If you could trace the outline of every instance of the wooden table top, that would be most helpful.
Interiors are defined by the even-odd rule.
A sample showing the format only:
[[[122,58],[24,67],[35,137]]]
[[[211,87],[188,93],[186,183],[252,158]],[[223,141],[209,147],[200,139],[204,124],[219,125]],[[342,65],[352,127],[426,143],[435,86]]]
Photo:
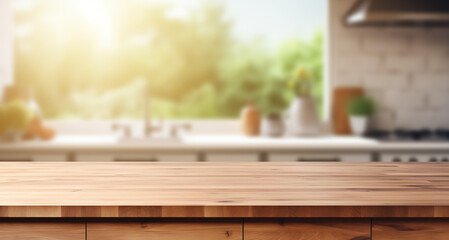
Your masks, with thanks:
[[[449,164],[439,163],[244,163],[0,163],[0,217],[449,217]]]

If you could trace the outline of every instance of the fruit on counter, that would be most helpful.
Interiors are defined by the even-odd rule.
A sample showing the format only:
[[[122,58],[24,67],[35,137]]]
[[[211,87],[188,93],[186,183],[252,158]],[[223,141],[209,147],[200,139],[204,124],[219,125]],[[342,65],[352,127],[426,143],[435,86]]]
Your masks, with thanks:
[[[56,134],[54,129],[51,129],[53,128],[42,126],[39,132],[39,138],[42,140],[47,140],[45,141],[52,140]]]
[[[56,134],[55,130],[50,127],[46,126],[44,126],[42,120],[38,117],[34,117],[31,121],[28,127],[23,136],[24,141],[25,140],[30,140],[38,138],[42,140],[52,140]]]
[[[27,127],[31,119],[32,115],[25,104],[20,101],[16,101],[6,104],[0,104],[0,134],[3,134],[9,130],[13,131],[20,132],[24,131]]]
[[[24,132],[22,136],[22,139],[25,140],[31,140],[36,139],[37,135],[33,132],[28,130]]]
[[[7,106],[6,111],[6,115],[5,119],[6,123],[9,127],[10,128],[17,130],[22,131],[26,129],[31,119],[31,113],[23,102],[19,101],[14,101],[16,102],[12,102]]]
[[[41,119],[35,116],[31,121],[28,127],[23,136],[23,139],[26,140],[31,140],[37,138],[38,136],[39,131],[42,125]]]
[[[31,118],[32,114],[26,106],[23,101],[13,101],[6,104],[0,102],[0,141],[15,141],[20,139],[23,133],[27,127]]]
[[[0,135],[1,135],[6,131],[8,127],[6,121],[6,106],[2,105],[0,105]]]
[[[43,125],[41,118],[35,114],[30,109],[23,101],[12,101],[7,103],[0,103],[0,139],[10,141],[17,139],[30,140],[38,138],[42,140],[51,140],[55,135],[55,131],[51,128]]]

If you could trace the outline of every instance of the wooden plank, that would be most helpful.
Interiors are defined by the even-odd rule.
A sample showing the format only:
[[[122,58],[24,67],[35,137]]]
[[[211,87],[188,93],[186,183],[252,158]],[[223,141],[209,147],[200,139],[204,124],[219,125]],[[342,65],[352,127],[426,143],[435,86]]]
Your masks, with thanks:
[[[332,122],[334,133],[340,135],[348,135],[352,133],[350,125],[348,113],[347,111],[349,102],[354,98],[364,95],[364,90],[359,87],[342,87],[334,89],[333,93],[332,116]]]
[[[449,217],[449,164],[439,163],[185,163],[0,163],[0,217],[159,217],[261,217],[286,218],[321,217],[325,218],[340,217],[348,218],[393,217],[412,217],[416,218]]]
[[[373,240],[424,240],[428,239],[437,240],[445,240],[449,239],[449,220],[434,219],[430,220],[382,220],[374,219],[372,232],[373,236]]]
[[[217,240],[242,240],[242,221],[237,221],[231,222],[227,221],[225,222],[210,221],[206,222],[155,222],[133,223],[87,223],[87,240],[107,239],[110,240],[127,240],[131,239],[136,240],[145,240],[149,239],[166,240],[176,240],[180,239],[187,240],[208,240],[212,239]]]
[[[6,210],[0,214],[5,214],[4,218],[5,217],[9,217],[20,218],[24,217],[29,218],[48,218],[61,217],[61,207],[59,206],[31,206],[33,207],[25,206],[11,206],[4,208]]]
[[[5,240],[44,240],[85,240],[85,224],[75,223],[0,223],[0,239]]]
[[[330,206],[326,207],[320,206],[266,206],[262,207],[240,206],[209,206],[205,207],[189,206],[171,206],[149,207],[133,206],[111,207],[61,207],[61,212],[57,212],[51,211],[47,212],[42,210],[48,207],[30,206],[22,206],[20,207],[0,207],[0,217],[5,218],[102,218],[377,218],[382,217],[387,218],[449,218],[449,207],[428,207],[424,206],[410,207],[395,206],[381,207],[352,207]]]
[[[244,240],[324,240],[370,240],[370,232],[371,224],[370,220],[362,219],[354,220],[350,219],[342,220],[324,220],[280,220],[270,221],[246,220],[244,224]]]

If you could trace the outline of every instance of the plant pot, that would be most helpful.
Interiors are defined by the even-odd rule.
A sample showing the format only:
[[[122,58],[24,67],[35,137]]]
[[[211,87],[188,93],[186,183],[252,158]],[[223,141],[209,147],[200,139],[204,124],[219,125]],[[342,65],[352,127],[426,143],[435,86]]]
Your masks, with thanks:
[[[351,129],[353,134],[359,136],[363,136],[366,132],[368,128],[369,118],[366,116],[350,116],[350,121]]]
[[[289,112],[288,131],[289,135],[298,136],[315,136],[321,134],[321,125],[317,110],[316,104],[313,98],[309,97],[297,97],[292,103]]]
[[[263,119],[262,124],[262,135],[270,137],[280,137],[284,135],[285,130],[285,126],[284,122],[282,118],[279,114],[271,114],[269,115]]]
[[[248,136],[258,136],[260,133],[260,129],[261,115],[259,110],[255,107],[253,103],[251,103],[242,110],[241,117],[241,124],[243,133]]]

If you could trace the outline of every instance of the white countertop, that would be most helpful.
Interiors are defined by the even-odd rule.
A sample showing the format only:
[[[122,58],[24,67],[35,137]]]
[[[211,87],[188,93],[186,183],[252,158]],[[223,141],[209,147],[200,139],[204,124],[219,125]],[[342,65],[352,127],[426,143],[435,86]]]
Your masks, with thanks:
[[[13,152],[90,152],[97,151],[101,152],[146,151],[202,151],[256,151],[260,152],[289,151],[396,151],[449,151],[449,142],[380,142],[375,140],[358,137],[328,136],[305,138],[278,138],[256,137],[249,137],[238,135],[205,135],[185,136],[178,140],[170,140],[159,139],[148,141],[141,140],[121,141],[115,136],[109,135],[62,135],[49,142],[38,141],[34,141],[10,143],[0,143],[0,153]]]

